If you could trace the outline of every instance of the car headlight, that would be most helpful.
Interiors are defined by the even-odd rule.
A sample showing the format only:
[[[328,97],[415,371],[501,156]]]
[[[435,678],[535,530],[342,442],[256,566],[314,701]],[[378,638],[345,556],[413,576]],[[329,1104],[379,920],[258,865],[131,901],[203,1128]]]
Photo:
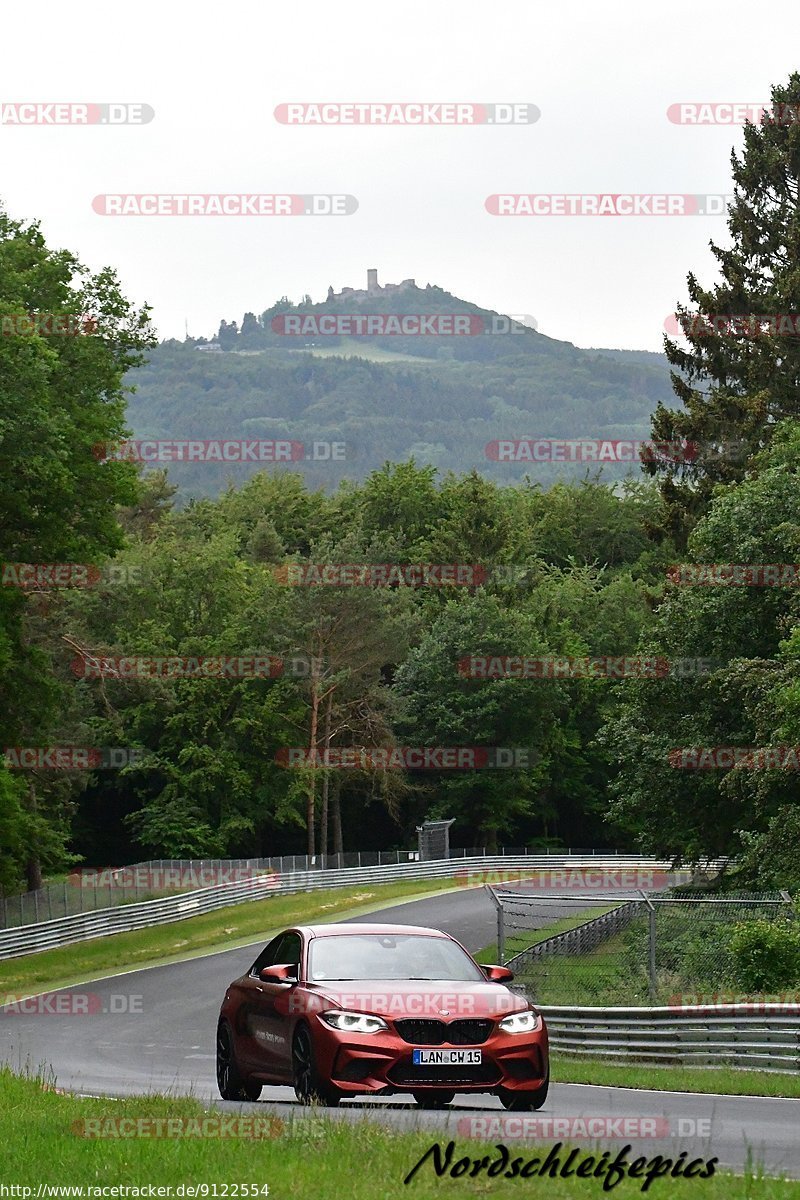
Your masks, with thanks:
[[[531,1032],[535,1030],[539,1027],[541,1019],[538,1013],[531,1010],[521,1012],[512,1014],[500,1020],[499,1027],[505,1032],[514,1034]]]
[[[361,1013],[331,1010],[321,1014],[321,1019],[328,1025],[336,1030],[361,1034],[375,1033],[388,1029],[387,1023],[380,1017]]]

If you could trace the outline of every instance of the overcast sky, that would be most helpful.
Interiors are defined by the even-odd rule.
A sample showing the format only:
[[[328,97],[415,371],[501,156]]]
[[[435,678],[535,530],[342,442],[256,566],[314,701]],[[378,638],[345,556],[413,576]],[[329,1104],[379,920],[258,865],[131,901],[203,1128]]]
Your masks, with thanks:
[[[130,296],[151,303],[160,336],[212,335],[222,318],[239,320],[245,310],[260,312],[282,295],[323,299],[329,284],[363,286],[367,268],[377,266],[381,283],[412,276],[495,310],[534,316],[542,332],[581,345],[660,349],[664,320],[682,298],[688,269],[708,281],[714,272],[707,241],[726,236],[723,217],[494,217],[483,206],[491,193],[728,193],[730,188],[729,152],[743,140],[740,126],[689,127],[669,122],[665,110],[681,101],[760,102],[800,64],[800,7],[789,4],[759,8],[749,0],[673,0],[669,3],[509,0],[494,7],[483,0],[407,0],[393,5],[367,0],[278,4],[240,0],[231,5],[140,0],[135,6],[38,0],[34,6],[5,4],[0,42],[0,101],[138,102],[152,106],[156,117],[144,126],[24,127],[0,124],[0,201],[13,217],[41,219],[49,243],[70,248],[92,267],[115,265]],[[280,103],[327,101],[528,102],[542,110],[537,123],[513,126],[303,127],[280,124],[272,113]],[[91,200],[100,193],[346,193],[358,197],[358,212],[346,217],[108,217],[95,214]]]

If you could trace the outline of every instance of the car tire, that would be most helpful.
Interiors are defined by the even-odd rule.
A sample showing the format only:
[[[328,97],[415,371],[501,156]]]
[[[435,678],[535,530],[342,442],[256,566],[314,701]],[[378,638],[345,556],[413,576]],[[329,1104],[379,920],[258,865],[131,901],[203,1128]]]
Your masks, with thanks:
[[[543,1083],[539,1088],[532,1091],[513,1091],[502,1088],[498,1089],[498,1095],[503,1107],[510,1111],[520,1112],[525,1111],[536,1111],[543,1106],[547,1098],[549,1087],[549,1071]]]
[[[292,1046],[292,1072],[295,1094],[299,1102],[307,1105],[316,1103],[329,1107],[337,1107],[342,1095],[333,1087],[320,1078],[316,1065],[310,1031],[302,1024],[296,1031]]]
[[[216,1072],[218,1089],[223,1099],[233,1101],[255,1101],[259,1099],[262,1089],[262,1085],[244,1078],[239,1071],[235,1056],[233,1035],[229,1024],[224,1021],[218,1025],[216,1049]]]
[[[421,1109],[428,1110],[442,1109],[448,1106],[453,1100],[455,1096],[455,1092],[451,1091],[442,1091],[438,1093],[413,1092],[413,1097],[416,1103]]]

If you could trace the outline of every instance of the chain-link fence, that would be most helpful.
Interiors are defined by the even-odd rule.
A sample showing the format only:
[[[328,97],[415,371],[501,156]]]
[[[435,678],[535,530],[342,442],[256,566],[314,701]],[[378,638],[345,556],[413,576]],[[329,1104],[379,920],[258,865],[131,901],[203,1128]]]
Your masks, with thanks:
[[[498,958],[514,970],[517,983],[534,1001],[546,1005],[687,1005],[744,1002],[756,997],[785,998],[787,988],[800,998],[800,931],[791,897],[786,893],[733,893],[723,896],[703,897],[676,890],[660,895],[621,891],[612,897],[607,894],[536,895],[490,889],[498,909]]]

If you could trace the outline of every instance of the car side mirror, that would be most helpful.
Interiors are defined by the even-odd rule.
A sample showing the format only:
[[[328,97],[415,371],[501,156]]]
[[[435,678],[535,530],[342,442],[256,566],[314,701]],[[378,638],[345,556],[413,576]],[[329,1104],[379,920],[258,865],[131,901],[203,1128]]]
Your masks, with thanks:
[[[483,967],[488,980],[493,982],[504,983],[511,982],[514,978],[514,973],[508,968],[503,966],[493,965]]]
[[[285,983],[290,984],[297,983],[297,967],[290,965],[274,965],[263,968],[259,973],[259,978],[263,981],[269,983]]]

